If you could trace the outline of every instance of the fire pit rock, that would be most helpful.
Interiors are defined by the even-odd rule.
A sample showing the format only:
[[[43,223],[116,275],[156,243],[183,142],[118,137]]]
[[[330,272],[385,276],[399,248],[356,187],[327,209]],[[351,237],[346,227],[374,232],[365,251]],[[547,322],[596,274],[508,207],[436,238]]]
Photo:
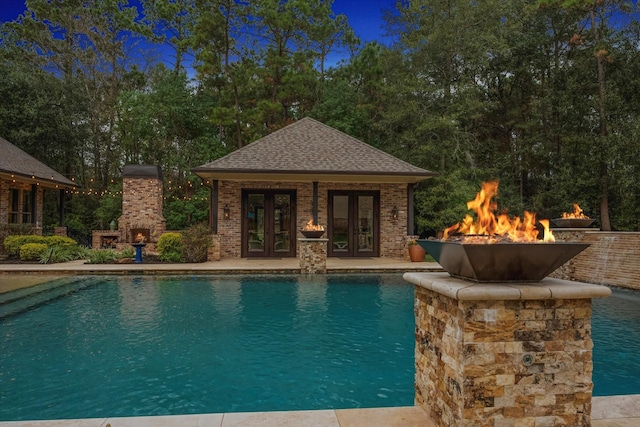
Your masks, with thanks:
[[[428,240],[421,239],[417,241],[451,276],[481,283],[501,283],[538,282],[588,247],[587,243],[560,242],[550,243],[524,243],[504,242],[487,244],[479,243],[464,243],[456,241]]]

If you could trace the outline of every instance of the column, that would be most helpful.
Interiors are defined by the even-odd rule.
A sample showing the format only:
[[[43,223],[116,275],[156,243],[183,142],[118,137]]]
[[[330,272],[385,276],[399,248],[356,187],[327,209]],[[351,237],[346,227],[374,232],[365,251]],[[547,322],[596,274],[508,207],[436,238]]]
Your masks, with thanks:
[[[591,299],[609,296],[611,291],[607,287],[551,278],[535,283],[497,284],[479,284],[451,277],[445,273],[405,273],[404,278],[415,285],[416,341],[416,365],[415,400],[439,426],[578,426],[587,427],[591,425],[592,374]]]
[[[328,238],[298,238],[300,267],[301,273],[310,274],[322,274],[326,273],[327,246]]]

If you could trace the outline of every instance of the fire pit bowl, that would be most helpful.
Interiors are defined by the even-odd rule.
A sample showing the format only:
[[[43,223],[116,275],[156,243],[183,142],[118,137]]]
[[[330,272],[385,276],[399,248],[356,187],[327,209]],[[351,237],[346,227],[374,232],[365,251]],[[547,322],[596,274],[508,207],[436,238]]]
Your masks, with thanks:
[[[522,282],[538,282],[589,246],[585,243],[562,242],[548,243],[521,243],[505,242],[488,244],[476,243],[471,244],[454,241],[430,240],[420,239],[416,241],[452,276],[480,283],[495,282],[513,283]]]
[[[589,226],[594,223],[595,219],[587,218],[556,218],[550,220],[556,227],[561,228],[584,228]]]
[[[305,238],[321,238],[324,233],[324,230],[301,230],[301,232]]]

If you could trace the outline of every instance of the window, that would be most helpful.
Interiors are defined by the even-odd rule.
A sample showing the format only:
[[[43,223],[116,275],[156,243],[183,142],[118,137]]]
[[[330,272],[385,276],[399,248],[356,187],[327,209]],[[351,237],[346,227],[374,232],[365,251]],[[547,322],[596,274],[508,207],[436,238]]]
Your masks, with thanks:
[[[23,190],[12,188],[9,191],[9,203],[8,222],[11,224],[15,224],[22,223],[27,224],[33,222],[34,193],[30,190]]]

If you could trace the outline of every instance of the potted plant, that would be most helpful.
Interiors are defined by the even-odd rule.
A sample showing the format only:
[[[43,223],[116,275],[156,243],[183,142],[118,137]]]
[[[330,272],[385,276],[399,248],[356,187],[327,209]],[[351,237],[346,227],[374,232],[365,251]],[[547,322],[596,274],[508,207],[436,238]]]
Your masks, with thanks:
[[[412,262],[423,262],[426,254],[425,250],[418,244],[416,240],[409,240],[408,245],[409,257]]]

